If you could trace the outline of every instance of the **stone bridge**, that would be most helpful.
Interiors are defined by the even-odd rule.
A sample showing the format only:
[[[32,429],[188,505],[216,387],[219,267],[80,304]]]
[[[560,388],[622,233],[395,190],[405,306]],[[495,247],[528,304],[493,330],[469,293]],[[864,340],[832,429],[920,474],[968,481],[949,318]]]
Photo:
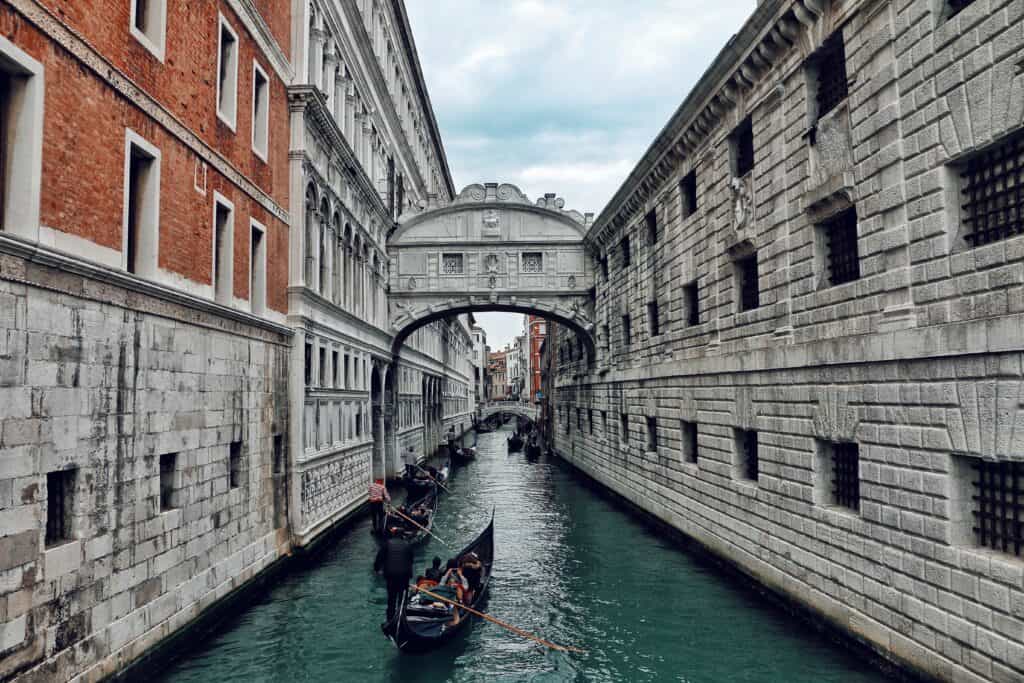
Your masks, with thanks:
[[[582,339],[592,359],[594,350],[594,262],[582,241],[593,217],[564,209],[564,201],[551,193],[533,203],[514,185],[491,183],[469,185],[447,206],[430,205],[423,211],[403,214],[399,226],[388,240],[389,267],[389,320],[394,334],[393,349],[397,355],[406,337],[417,328],[436,319],[465,312],[504,311],[536,314],[572,328]]]
[[[479,412],[479,419],[484,420],[498,413],[511,413],[526,417],[535,422],[538,418],[539,410],[537,406],[520,402],[509,401],[505,402],[495,402],[482,405]]]

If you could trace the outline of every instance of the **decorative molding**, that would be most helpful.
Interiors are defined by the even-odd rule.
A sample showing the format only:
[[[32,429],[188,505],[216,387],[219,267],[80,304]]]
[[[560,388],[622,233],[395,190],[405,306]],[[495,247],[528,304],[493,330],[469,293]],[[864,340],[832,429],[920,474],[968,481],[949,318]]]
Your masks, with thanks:
[[[278,43],[262,15],[251,0],[227,0],[228,5],[240,19],[248,32],[257,44],[281,80],[286,84],[291,83],[294,77],[294,71],[290,62]],[[292,30],[290,25],[287,30]]]

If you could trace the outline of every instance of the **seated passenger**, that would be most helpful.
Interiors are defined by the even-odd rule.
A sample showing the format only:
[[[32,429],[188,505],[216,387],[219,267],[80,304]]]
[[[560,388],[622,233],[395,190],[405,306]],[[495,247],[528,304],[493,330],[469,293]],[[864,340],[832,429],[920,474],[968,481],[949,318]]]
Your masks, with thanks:
[[[440,557],[435,556],[431,567],[426,570],[424,575],[425,579],[430,580],[436,583],[440,582],[442,576],[441,561]]]

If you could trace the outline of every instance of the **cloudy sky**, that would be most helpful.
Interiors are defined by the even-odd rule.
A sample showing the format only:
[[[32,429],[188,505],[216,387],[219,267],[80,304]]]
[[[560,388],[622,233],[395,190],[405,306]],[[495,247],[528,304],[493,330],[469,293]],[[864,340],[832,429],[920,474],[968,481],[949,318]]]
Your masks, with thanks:
[[[406,0],[418,51],[457,190],[473,182],[512,182],[533,199],[549,191],[565,198],[567,207],[598,214],[714,57],[755,8],[754,0]],[[521,316],[491,314],[484,316],[492,348],[501,346],[522,328]]]

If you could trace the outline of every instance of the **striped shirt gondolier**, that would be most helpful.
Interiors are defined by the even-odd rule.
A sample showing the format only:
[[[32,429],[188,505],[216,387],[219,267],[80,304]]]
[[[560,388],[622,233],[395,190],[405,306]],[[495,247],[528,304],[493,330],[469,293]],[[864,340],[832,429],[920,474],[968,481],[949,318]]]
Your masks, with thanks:
[[[384,485],[375,481],[370,483],[368,492],[369,494],[369,502],[383,502],[385,499],[390,501],[390,497]]]

